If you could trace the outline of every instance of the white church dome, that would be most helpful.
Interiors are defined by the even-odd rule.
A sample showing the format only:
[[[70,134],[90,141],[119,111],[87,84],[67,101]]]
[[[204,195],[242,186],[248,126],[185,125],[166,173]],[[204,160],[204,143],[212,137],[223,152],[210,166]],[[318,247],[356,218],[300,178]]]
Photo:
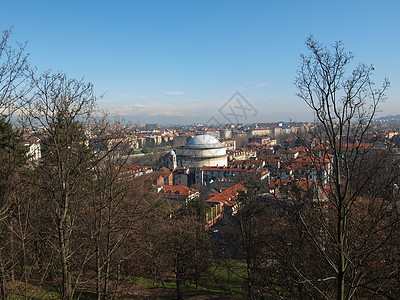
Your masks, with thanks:
[[[218,139],[213,136],[206,134],[204,135],[198,135],[189,141],[184,147],[185,148],[199,148],[203,149],[210,148],[221,148],[225,146],[218,140]]]
[[[216,138],[210,135],[204,134],[206,135],[199,135],[190,140],[185,146],[177,148],[176,151],[177,163],[178,167],[191,167],[216,166],[227,166],[227,158],[226,147]]]

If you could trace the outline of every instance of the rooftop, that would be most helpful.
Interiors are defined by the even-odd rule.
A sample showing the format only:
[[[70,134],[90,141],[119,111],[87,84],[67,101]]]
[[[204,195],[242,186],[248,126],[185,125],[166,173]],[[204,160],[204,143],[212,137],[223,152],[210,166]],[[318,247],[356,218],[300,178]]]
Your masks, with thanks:
[[[202,135],[198,135],[189,141],[184,147],[187,148],[223,148],[224,146],[218,139],[210,135],[206,134]]]

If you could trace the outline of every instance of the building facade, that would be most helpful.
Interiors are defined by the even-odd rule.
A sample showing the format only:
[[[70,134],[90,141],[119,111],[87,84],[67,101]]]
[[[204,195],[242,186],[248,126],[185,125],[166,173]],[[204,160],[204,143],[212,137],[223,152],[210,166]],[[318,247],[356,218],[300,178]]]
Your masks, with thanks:
[[[177,167],[189,167],[194,168],[208,166],[227,166],[227,156],[226,147],[216,138],[207,134],[199,135],[190,140],[185,146],[177,148],[175,151],[176,155]]]

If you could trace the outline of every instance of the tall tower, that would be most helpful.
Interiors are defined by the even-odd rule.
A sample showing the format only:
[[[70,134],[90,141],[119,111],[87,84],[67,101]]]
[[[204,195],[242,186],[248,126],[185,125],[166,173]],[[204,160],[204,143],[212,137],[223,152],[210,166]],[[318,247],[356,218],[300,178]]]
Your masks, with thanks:
[[[166,167],[172,171],[177,167],[177,163],[176,154],[174,150],[172,150],[166,154],[165,159],[165,163]]]

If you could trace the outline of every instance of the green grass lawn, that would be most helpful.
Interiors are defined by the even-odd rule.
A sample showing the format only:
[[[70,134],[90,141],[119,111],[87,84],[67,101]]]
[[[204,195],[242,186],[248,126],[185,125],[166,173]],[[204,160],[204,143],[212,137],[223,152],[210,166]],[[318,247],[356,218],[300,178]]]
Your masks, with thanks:
[[[225,263],[218,261],[213,264],[209,271],[209,274],[200,278],[199,285],[199,290],[207,291],[211,292],[238,295],[242,295],[242,289],[246,272],[245,266],[236,262]],[[153,280],[148,278],[140,277],[135,280],[136,284],[142,285],[150,287],[154,287],[169,289],[176,289],[176,284],[174,279],[168,279],[164,281],[164,286],[159,283],[155,286],[153,284]],[[183,287],[184,291],[196,290],[196,288],[194,280],[188,280]]]

